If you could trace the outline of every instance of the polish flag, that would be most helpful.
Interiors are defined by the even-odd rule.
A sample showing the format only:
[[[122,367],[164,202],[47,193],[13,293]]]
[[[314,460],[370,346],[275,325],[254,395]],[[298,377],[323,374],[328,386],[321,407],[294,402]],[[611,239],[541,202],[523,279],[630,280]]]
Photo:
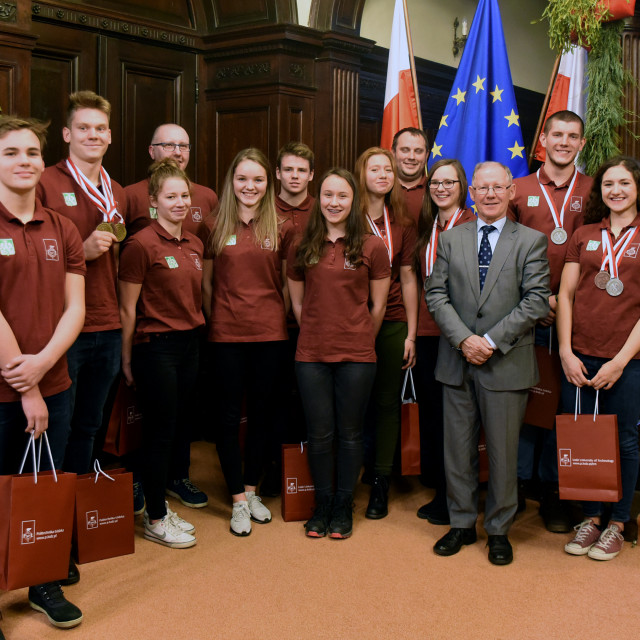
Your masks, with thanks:
[[[390,44],[382,126],[381,147],[391,150],[393,136],[401,129],[407,127],[422,128],[417,92],[414,83],[412,69],[414,65],[409,28],[405,17],[406,13],[405,0],[396,0],[395,5]]]
[[[585,121],[586,105],[586,76],[585,71],[587,64],[588,57],[587,50],[582,46],[572,45],[570,50],[562,55],[546,115],[545,120],[558,111],[567,110],[573,111]],[[534,158],[542,162],[546,161],[546,152],[538,139]]]

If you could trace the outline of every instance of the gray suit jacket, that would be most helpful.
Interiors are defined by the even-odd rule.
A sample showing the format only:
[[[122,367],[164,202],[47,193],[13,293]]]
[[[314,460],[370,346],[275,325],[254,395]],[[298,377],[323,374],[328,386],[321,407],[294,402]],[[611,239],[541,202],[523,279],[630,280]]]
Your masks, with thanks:
[[[549,313],[549,269],[546,252],[547,240],[545,235],[507,219],[496,246],[482,292],[479,288],[477,222],[473,221],[454,228],[439,236],[437,257],[431,277],[425,284],[427,305],[442,333],[440,341],[436,377],[440,382],[455,386],[462,384],[466,360],[458,348],[461,342],[474,333],[481,336],[487,332],[498,348],[488,361],[478,367],[478,381],[487,389],[496,391],[525,389],[534,385],[539,380],[534,349],[534,325]]]

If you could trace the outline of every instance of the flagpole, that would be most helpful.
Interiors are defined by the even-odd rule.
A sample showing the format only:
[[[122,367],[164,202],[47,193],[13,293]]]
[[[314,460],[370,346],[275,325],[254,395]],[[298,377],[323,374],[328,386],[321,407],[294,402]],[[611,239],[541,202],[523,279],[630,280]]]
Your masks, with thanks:
[[[406,33],[409,51],[410,67],[416,102],[417,112],[419,127],[421,129],[423,128],[422,121],[419,94],[419,90],[415,65],[412,42],[409,21],[408,9],[407,4],[407,0],[402,0],[405,20]]]
[[[538,122],[534,138],[532,142],[531,148],[528,161],[529,167],[531,167],[540,134],[541,134],[553,89],[556,80],[561,59],[560,54],[556,58],[550,80],[547,91]]]

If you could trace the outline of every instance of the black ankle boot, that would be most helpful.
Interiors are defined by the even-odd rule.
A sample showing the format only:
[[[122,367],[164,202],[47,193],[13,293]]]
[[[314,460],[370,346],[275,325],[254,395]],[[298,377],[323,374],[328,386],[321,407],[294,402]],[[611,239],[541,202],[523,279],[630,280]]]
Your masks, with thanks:
[[[370,498],[365,516],[370,519],[380,519],[388,516],[388,501],[389,479],[387,476],[376,475],[371,491]]]
[[[320,538],[326,535],[332,511],[333,501],[333,496],[330,495],[326,496],[316,496],[316,506],[313,515],[305,525],[305,530],[308,537]]]

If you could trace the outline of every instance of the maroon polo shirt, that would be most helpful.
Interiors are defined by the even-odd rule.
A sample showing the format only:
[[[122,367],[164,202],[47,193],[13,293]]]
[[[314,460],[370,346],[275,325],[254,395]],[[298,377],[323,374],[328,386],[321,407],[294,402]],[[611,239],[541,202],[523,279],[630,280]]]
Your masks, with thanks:
[[[572,318],[572,348],[582,354],[611,359],[620,351],[640,316],[640,232],[635,237],[624,253],[619,266],[619,277],[624,286],[623,292],[617,297],[610,296],[607,292],[596,287],[594,279],[601,267],[603,257],[602,238],[602,229],[607,229],[613,244],[615,244],[608,217],[598,223],[586,225],[576,230],[569,244],[566,257],[566,262],[580,263],[580,274],[575,293]],[[640,214],[629,226],[622,230],[622,234],[630,227],[640,227]],[[634,358],[640,358],[640,352]]]
[[[75,181],[63,160],[56,165],[46,168],[37,187],[37,195],[44,206],[52,209],[70,219],[78,229],[82,241],[85,241],[103,220],[103,215]],[[117,295],[117,270],[116,247],[118,246],[115,242],[110,249],[95,260],[87,261],[86,283],[85,292],[86,314],[83,332],[91,332],[117,329],[121,328]],[[112,180],[112,189],[119,213],[126,219],[125,198],[123,189],[118,183]]]
[[[427,178],[425,174],[417,184],[408,188],[401,184],[402,192],[404,196],[407,209],[409,216],[417,226],[420,214],[420,213],[424,199],[427,193]]]
[[[563,226],[568,236],[567,242],[561,245],[554,244],[551,240],[551,233],[556,227],[547,202],[538,182],[537,174],[533,173],[527,176],[515,179],[516,194],[509,204],[508,214],[511,219],[545,234],[549,240],[547,252],[550,269],[550,287],[553,294],[557,294],[560,284],[561,275],[569,242],[575,230],[583,224],[583,215],[593,182],[592,178],[579,173],[570,200],[565,207],[564,222]],[[558,216],[568,191],[571,179],[560,185],[556,185],[547,175],[543,166],[540,170],[540,180],[556,207]]]
[[[128,234],[132,235],[150,224],[151,220],[157,219],[155,208],[151,207],[149,200],[149,178],[125,187],[126,207],[127,214],[126,221]],[[217,206],[218,198],[214,191],[207,187],[191,182],[191,203],[190,210],[182,224],[183,230],[197,235],[199,226]]]
[[[408,322],[402,296],[402,291],[400,279],[400,266],[412,266],[417,236],[416,226],[412,223],[402,226],[394,220],[393,212],[389,208],[391,234],[393,241],[393,264],[391,270],[391,281],[384,321],[393,321]],[[383,237],[386,238],[386,230],[383,216],[373,222]]]
[[[71,221],[44,207],[37,199],[33,220],[24,224],[0,203],[0,310],[11,328],[23,354],[38,354],[50,341],[64,311],[66,274],[71,273],[85,276],[86,271],[82,243],[78,232]],[[72,384],[68,374],[66,355],[63,355],[44,376],[38,385],[43,398],[67,390]],[[0,402],[11,402],[20,401],[21,394],[16,391],[0,376]]]
[[[424,291],[420,291],[420,300],[417,336],[440,336],[440,330],[428,309],[425,300]],[[471,208],[465,210],[459,219],[454,226],[455,227],[477,219]],[[426,271],[426,245],[420,254],[421,281],[424,282]],[[444,232],[444,227],[439,224],[439,231]]]
[[[374,235],[366,235],[362,255],[364,261],[355,269],[347,261],[344,254],[344,239],[340,238],[334,243],[328,239],[318,264],[303,270],[295,267],[296,245],[290,248],[286,275],[292,280],[304,282],[305,286],[302,308],[300,332],[295,359],[301,362],[376,362],[375,337],[369,307],[370,281],[388,278],[391,272],[387,250],[382,240]]]
[[[191,233],[184,231],[180,239],[175,238],[154,220],[128,241],[123,249],[120,259],[119,280],[142,285],[136,308],[136,328],[134,336],[134,343],[144,342],[150,334],[192,330],[205,324],[202,308],[202,273],[203,247],[201,241]]]
[[[205,259],[213,259],[212,304],[207,339],[212,342],[260,342],[284,340],[288,339],[286,327],[282,267],[294,232],[292,222],[286,221],[279,226],[279,245],[276,251],[256,240],[252,221],[249,225],[241,222],[221,253],[213,258],[210,247],[205,246]],[[201,233],[206,234],[207,222],[202,225]]]
[[[292,222],[295,230],[296,235],[301,235],[307,226],[312,208],[315,202],[315,198],[308,194],[304,201],[299,206],[294,206],[289,204],[277,195],[275,205],[279,214]]]

